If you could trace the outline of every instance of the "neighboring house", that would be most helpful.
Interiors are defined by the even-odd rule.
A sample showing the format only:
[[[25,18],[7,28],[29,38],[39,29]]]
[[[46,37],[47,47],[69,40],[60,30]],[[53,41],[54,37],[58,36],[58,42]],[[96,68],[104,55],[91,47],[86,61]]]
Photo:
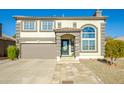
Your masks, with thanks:
[[[11,45],[15,45],[15,41],[16,41],[14,38],[7,36],[3,34],[2,33],[2,24],[0,24],[0,57],[6,57],[7,55],[7,47]]]
[[[83,17],[63,17],[65,16],[59,17],[43,17],[23,16],[14,16],[14,17],[16,20],[16,29],[17,45],[20,50],[20,58],[24,58],[28,59],[35,58],[48,59],[53,58],[57,58],[57,60],[59,60],[64,56],[68,57],[69,56],[74,56],[77,60],[81,58],[84,59],[91,59],[104,58],[104,45],[105,35],[104,37],[105,31],[105,21],[107,17],[103,16],[102,15],[100,10],[96,10],[95,14],[93,16],[87,17],[81,16]]]

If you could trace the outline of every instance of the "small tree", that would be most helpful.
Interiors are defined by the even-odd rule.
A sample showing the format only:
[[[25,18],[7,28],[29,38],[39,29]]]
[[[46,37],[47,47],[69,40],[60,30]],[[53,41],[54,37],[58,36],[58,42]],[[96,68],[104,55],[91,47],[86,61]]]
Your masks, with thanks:
[[[16,46],[9,46],[7,49],[7,54],[9,59],[14,60],[16,57],[17,59],[17,50]]]
[[[124,42],[119,40],[109,39],[110,40],[106,41],[105,50],[105,56],[110,58],[110,64],[115,64],[116,60],[122,57],[124,57]]]

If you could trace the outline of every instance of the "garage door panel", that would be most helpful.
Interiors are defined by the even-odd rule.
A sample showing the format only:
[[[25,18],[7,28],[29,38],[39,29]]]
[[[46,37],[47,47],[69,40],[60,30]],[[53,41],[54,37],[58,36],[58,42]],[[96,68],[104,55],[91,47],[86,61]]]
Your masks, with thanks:
[[[55,44],[21,44],[21,58],[36,58],[47,59],[51,59],[56,58],[56,48]]]

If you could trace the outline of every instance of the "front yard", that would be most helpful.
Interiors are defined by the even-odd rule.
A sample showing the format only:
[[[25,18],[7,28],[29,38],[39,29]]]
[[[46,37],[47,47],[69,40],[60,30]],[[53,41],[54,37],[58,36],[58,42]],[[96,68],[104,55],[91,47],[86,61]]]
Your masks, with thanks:
[[[45,60],[38,59],[32,60],[25,60],[21,59],[23,60],[17,60],[13,61],[5,60],[0,61],[0,84],[4,83],[5,84],[23,84],[21,83],[28,84],[42,84],[46,83],[58,84],[65,84],[62,82],[70,82],[74,84],[104,84],[102,83],[109,84],[124,84],[124,59],[119,60],[117,64],[117,66],[111,66],[105,63],[99,61],[91,60],[83,60],[77,63],[57,63],[56,65],[56,61],[55,59]]]
[[[120,59],[117,63],[117,66],[111,66],[105,63],[98,61],[91,60],[89,61],[83,61],[82,59],[81,64],[83,64],[87,67],[93,72],[106,84],[124,84],[124,59]]]

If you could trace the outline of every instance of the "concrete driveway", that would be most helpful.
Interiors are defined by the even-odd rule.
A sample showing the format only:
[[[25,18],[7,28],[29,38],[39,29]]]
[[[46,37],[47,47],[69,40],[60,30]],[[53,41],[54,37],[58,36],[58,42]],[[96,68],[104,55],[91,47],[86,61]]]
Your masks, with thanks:
[[[11,61],[7,60],[1,61],[0,59],[0,84],[4,83],[5,84],[22,84],[22,83],[26,84],[31,83],[29,84],[45,83],[43,84],[47,83],[51,83],[52,81],[52,77],[54,73],[54,71],[56,64],[56,60],[54,59],[40,60],[42,59],[38,60],[39,59],[35,60],[34,59],[32,60],[26,60],[20,59],[22,60]]]
[[[69,63],[69,61],[61,63],[57,63],[56,60],[57,59],[47,59],[43,60],[39,59],[35,60],[33,59],[28,60],[20,59],[22,60],[11,61],[7,60],[1,61],[0,59],[0,84],[35,84],[55,84],[85,84],[89,83],[92,84],[96,84],[103,83],[100,78],[96,76],[93,72],[84,65],[79,62],[75,63],[73,59],[72,62],[74,63]]]

